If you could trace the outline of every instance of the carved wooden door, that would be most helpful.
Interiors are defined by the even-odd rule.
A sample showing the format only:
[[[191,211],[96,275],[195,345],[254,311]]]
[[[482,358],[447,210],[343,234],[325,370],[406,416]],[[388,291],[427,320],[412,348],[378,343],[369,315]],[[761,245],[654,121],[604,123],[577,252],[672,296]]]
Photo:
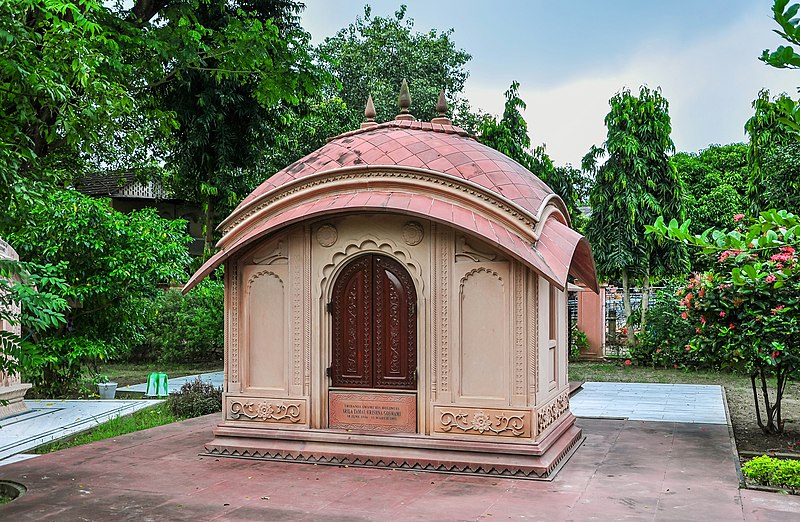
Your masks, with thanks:
[[[408,273],[397,261],[384,256],[371,254],[356,258],[347,265],[339,276],[334,286],[331,308],[333,325],[332,384],[335,387],[416,390],[417,347],[416,342],[416,291]]]

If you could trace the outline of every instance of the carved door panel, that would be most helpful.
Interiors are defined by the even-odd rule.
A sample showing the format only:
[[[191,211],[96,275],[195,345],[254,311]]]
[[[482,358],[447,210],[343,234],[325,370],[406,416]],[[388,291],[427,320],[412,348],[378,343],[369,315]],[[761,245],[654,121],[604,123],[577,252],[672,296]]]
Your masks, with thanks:
[[[378,255],[366,255],[356,259],[346,266],[334,285],[332,306],[333,326],[332,383],[334,387],[352,387],[401,390],[416,390],[417,347],[416,342],[416,293],[408,272],[398,263],[390,258]]]

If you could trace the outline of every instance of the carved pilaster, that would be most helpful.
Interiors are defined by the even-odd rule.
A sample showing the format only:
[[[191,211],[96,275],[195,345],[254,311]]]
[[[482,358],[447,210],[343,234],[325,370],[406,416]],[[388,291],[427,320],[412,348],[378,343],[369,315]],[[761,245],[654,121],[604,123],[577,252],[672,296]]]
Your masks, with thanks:
[[[311,289],[311,230],[307,225],[303,231],[303,248],[302,253],[304,306],[303,313],[303,346],[304,368],[304,381],[303,392],[305,396],[310,396],[311,384],[311,304],[312,300]]]
[[[535,396],[538,384],[538,309],[538,283],[537,276],[529,270],[527,294],[528,303],[527,310],[527,318],[528,338],[527,342],[528,354],[528,395],[529,405],[535,403]]]
[[[518,398],[524,398],[525,394],[525,375],[526,371],[525,362],[525,331],[524,302],[525,298],[524,291],[524,268],[518,263],[514,263],[514,363],[514,395]]]
[[[240,307],[239,284],[239,271],[238,262],[235,261],[228,264],[231,270],[229,286],[231,290],[230,301],[230,323],[229,370],[229,383],[239,383],[239,346],[238,342],[239,336],[239,313]]]
[[[431,296],[432,340],[431,345],[432,349],[431,358],[430,386],[431,396],[430,400],[435,401],[437,397],[438,369],[439,346],[440,342],[439,338],[440,334],[439,320],[440,314],[440,295],[441,291],[436,283],[439,281],[439,276],[441,269],[438,259],[434,258],[431,268],[431,280],[433,283],[431,289]],[[432,246],[433,252],[438,252],[438,244],[440,239],[437,233],[437,225],[431,222],[430,229],[430,237],[435,240]]]
[[[449,305],[451,297],[449,288],[451,261],[451,252],[454,247],[452,243],[452,235],[448,232],[442,232],[439,236],[438,246],[440,251],[438,255],[440,271],[439,277],[440,305],[440,315],[438,323],[441,327],[440,340],[440,373],[439,382],[441,391],[446,393],[449,392]]]
[[[303,336],[303,325],[304,321],[303,314],[303,252],[302,235],[294,234],[290,239],[291,291],[292,357],[292,382],[296,390],[302,389],[304,368],[303,367],[303,353],[304,349]]]

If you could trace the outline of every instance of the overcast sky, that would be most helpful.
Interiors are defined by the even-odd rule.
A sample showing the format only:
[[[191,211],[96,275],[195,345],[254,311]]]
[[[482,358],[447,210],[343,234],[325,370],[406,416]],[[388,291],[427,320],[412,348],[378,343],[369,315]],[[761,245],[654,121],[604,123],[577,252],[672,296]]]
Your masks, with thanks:
[[[551,1],[537,0],[408,0],[404,2],[372,1],[373,15],[390,16],[402,2],[408,5],[407,16],[415,19],[415,28],[421,31],[454,29],[453,40],[474,57],[466,66],[471,73],[464,92],[472,105],[498,116],[503,111],[504,93],[514,79],[521,83],[521,95],[528,107],[525,115],[533,143],[544,143],[555,164],[571,163],[577,166],[592,144],[600,145],[605,139],[603,120],[609,109],[608,100],[625,85],[636,92],[640,84],[660,88],[669,102],[673,128],[672,137],[678,151],[697,151],[715,143],[723,144],[745,140],[743,125],[752,112],[751,103],[761,88],[768,87],[773,94],[786,92],[796,97],[800,71],[776,70],[756,60],[765,48],[773,49],[784,42],[771,31],[777,26],[771,18],[771,0],[597,0]],[[364,0],[308,0],[302,23],[317,44],[363,14]]]

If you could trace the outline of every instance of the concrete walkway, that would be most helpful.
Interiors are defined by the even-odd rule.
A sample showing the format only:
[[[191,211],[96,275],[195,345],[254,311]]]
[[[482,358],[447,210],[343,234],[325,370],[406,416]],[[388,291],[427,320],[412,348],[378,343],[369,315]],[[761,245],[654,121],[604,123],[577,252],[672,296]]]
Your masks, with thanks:
[[[220,416],[211,415],[57,452],[2,467],[2,478],[27,485],[27,494],[0,508],[0,520],[122,520],[219,521],[292,520],[353,521],[574,520],[795,521],[800,517],[800,497],[739,489],[728,426],[717,424],[578,419],[586,439],[552,482],[360,468],[349,468],[198,456]]]
[[[129,414],[152,405],[157,404],[162,400],[25,400],[31,411],[0,420],[0,466],[15,461],[14,456],[36,447],[92,428],[113,418]]]
[[[199,378],[204,381],[212,384],[216,387],[223,387],[224,373],[220,371],[188,376],[173,378],[168,378],[168,393],[177,393],[185,383],[193,381]],[[118,388],[118,391],[123,392],[145,393],[147,390],[147,383],[139,384]]]
[[[723,391],[720,385],[655,384],[592,382],[585,382],[579,392],[570,397],[570,409],[576,417],[607,418],[616,418],[633,420],[693,423],[728,424]]]

